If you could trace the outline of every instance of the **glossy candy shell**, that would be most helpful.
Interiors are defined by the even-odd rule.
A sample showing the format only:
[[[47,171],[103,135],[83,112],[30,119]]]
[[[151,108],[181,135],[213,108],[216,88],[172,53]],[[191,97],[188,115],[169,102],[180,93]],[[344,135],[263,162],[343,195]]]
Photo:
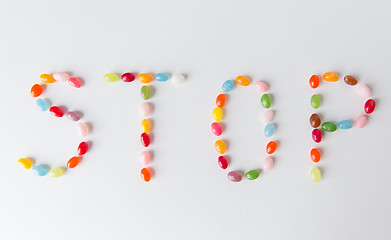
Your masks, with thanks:
[[[50,177],[55,177],[55,178],[59,177],[63,175],[64,171],[62,168],[54,168],[50,170],[48,174],[49,174]]]
[[[375,110],[376,104],[375,100],[371,99],[367,100],[364,106],[364,109],[366,114],[370,114]]]
[[[316,148],[312,148],[314,149],[311,149],[310,153],[311,159],[313,162],[318,163],[320,161],[321,157],[321,155],[318,149]]]
[[[337,130],[337,125],[331,122],[324,122],[322,125],[322,129],[327,132],[333,132]]]
[[[337,82],[339,77],[338,76],[336,73],[330,72],[326,72],[328,73],[323,74],[322,78],[324,81],[333,82]]]
[[[155,75],[155,79],[160,82],[163,82],[168,81],[169,77],[169,75],[165,73],[158,73]]]
[[[261,98],[261,103],[263,107],[267,109],[271,107],[271,98],[269,94],[263,94],[263,96]]]
[[[30,92],[32,97],[37,97],[41,95],[43,91],[43,89],[42,85],[38,84],[34,84],[31,89]]]
[[[144,147],[148,147],[150,145],[151,141],[149,135],[146,133],[142,133],[140,138],[141,142],[141,143]]]
[[[215,122],[211,124],[211,128],[212,132],[215,136],[219,136],[221,135],[223,131],[221,125],[219,123]]]
[[[239,182],[243,179],[242,178],[241,174],[235,171],[232,171],[228,173],[227,176],[230,181],[235,182]]]
[[[226,96],[225,94],[221,94],[217,96],[216,101],[216,105],[221,108],[225,105],[226,100]]]
[[[244,76],[239,76],[236,78],[236,82],[238,85],[245,86],[249,86],[250,84],[250,79],[248,77]]]
[[[78,155],[82,156],[83,155],[87,152],[89,147],[87,142],[81,142],[78,147]]]
[[[270,123],[266,125],[264,129],[264,134],[266,137],[270,137],[274,134],[275,130],[275,127],[273,123]]]
[[[215,148],[218,153],[223,154],[226,152],[226,146],[224,142],[220,140],[217,140],[215,143]]]
[[[78,157],[72,157],[72,158],[68,160],[67,165],[68,168],[74,168],[79,164],[80,160],[80,158]]]
[[[124,82],[133,82],[135,79],[136,78],[134,74],[129,72],[125,73],[121,75],[121,80]]]
[[[141,91],[141,97],[145,100],[151,99],[150,98],[152,94],[151,88],[147,86],[142,86]]]
[[[53,77],[52,75],[48,74],[42,74],[40,77],[42,81],[42,82],[47,83],[54,83],[56,81]]]
[[[277,143],[275,141],[271,141],[267,144],[266,149],[267,154],[272,154],[276,151],[277,147]]]
[[[150,181],[152,177],[152,173],[150,169],[146,168],[142,168],[144,169],[141,169],[140,173],[142,180],[146,181],[144,182],[148,182]]]
[[[316,75],[312,75],[309,80],[309,84],[311,88],[315,89],[319,86],[320,80],[318,76]]]
[[[47,111],[50,107],[50,106],[49,102],[43,99],[37,99],[36,103],[39,108],[43,111]]]
[[[83,84],[82,80],[78,78],[74,77],[72,77],[68,79],[68,83],[72,86],[76,88],[80,88]]]
[[[222,86],[223,93],[224,92],[228,92],[232,90],[234,86],[234,81],[232,80],[228,80],[224,82]]]
[[[338,128],[342,129],[346,130],[344,129],[349,129],[353,127],[353,123],[351,121],[347,120],[343,120],[343,121],[338,122],[337,127],[338,125]]]
[[[34,164],[32,160],[27,158],[20,158],[18,161],[19,164],[26,169],[30,169],[33,165]]]
[[[248,171],[245,175],[248,180],[254,180],[258,178],[259,176],[259,171],[257,170],[250,170],[252,171]]]
[[[311,98],[311,106],[315,109],[319,108],[320,104],[321,104],[321,100],[320,96],[315,94],[315,96],[314,94]]]
[[[146,73],[142,73],[138,75],[138,80],[142,83],[149,83],[153,80],[153,76],[150,74]]]
[[[64,113],[64,112],[60,107],[56,106],[53,106],[49,108],[49,111],[56,117],[63,117]]]
[[[310,173],[311,180],[315,183],[316,183],[320,182],[322,175],[321,177],[321,173],[319,169],[317,168],[313,168]]]
[[[219,156],[218,158],[218,162],[219,166],[223,169],[226,169],[228,167],[228,163],[227,159],[223,156]]]
[[[320,130],[318,129],[314,129],[312,132],[312,138],[316,143],[320,143],[322,138],[322,134]]]
[[[111,73],[106,73],[103,77],[103,79],[107,82],[115,82],[119,80],[119,76],[117,74]]]

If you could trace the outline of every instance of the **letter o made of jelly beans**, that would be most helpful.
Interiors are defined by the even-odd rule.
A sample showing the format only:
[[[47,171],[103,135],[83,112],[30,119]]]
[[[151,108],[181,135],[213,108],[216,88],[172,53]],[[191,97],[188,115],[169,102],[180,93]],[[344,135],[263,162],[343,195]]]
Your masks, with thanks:
[[[48,111],[55,117],[59,118],[63,118],[63,116],[67,116],[71,121],[78,122],[77,124],[80,134],[83,139],[75,151],[75,156],[70,157],[65,167],[61,167],[51,168],[47,165],[37,164],[31,158],[20,158],[18,161],[21,166],[27,169],[32,169],[35,174],[39,176],[43,176],[48,175],[52,177],[58,177],[62,176],[66,169],[71,169],[76,167],[80,162],[82,157],[87,153],[89,144],[86,139],[90,131],[91,127],[89,123],[79,121],[81,117],[77,112],[71,111],[66,112],[64,109],[58,106],[51,106],[49,101],[41,97],[46,90],[49,84],[67,82],[72,86],[79,89],[83,84],[83,82],[80,78],[69,76],[69,74],[64,72],[57,72],[52,75],[48,74],[43,74],[40,76],[42,83],[38,83],[32,86],[30,92],[32,97],[37,98],[36,103],[39,109],[41,109],[43,112]]]
[[[223,108],[226,104],[227,94],[237,85],[241,87],[246,87],[251,85],[251,82],[249,78],[245,76],[239,76],[234,80],[228,80],[223,83],[222,88],[223,93],[218,95],[216,99],[216,106],[212,112],[212,116],[215,122],[211,123],[211,131],[215,137],[221,137],[223,134],[223,129],[220,123],[223,119]],[[264,134],[267,138],[272,137],[275,131],[275,126],[272,122],[273,118],[273,112],[270,108],[272,103],[270,95],[267,93],[268,87],[266,83],[261,81],[257,81],[253,84],[255,89],[262,93],[260,100],[261,105],[266,109],[262,116],[262,121],[265,125]],[[218,165],[224,170],[229,167],[229,163],[227,159],[227,155],[228,150],[224,141],[225,140],[217,139],[214,145],[215,149],[219,155],[217,161]],[[272,156],[275,152],[277,148],[277,141],[269,141],[265,149],[268,156],[263,160],[262,171],[269,171],[272,167],[274,162]],[[228,172],[227,176],[230,181],[235,182],[240,182],[242,179],[242,174],[238,171],[233,170]],[[245,177],[249,180],[254,180],[258,178],[260,174],[260,172],[257,168],[246,172]]]
[[[317,145],[321,142],[323,134],[337,131],[337,129],[345,130],[350,129],[354,126],[358,128],[363,128],[366,124],[368,115],[374,111],[376,104],[375,100],[371,98],[371,90],[364,84],[359,84],[357,79],[350,75],[346,75],[344,78],[344,82],[349,86],[357,88],[359,94],[365,101],[363,110],[364,114],[356,118],[354,124],[351,120],[329,121],[322,121],[320,117],[316,112],[311,115],[309,119],[310,124],[313,129],[312,132],[312,139]],[[315,147],[310,150],[310,158],[315,164],[319,164],[321,157],[321,152],[318,147]],[[337,74],[332,72],[323,73],[322,80],[325,82],[332,83],[337,82],[339,78]],[[322,175],[320,169],[316,167],[313,167],[310,173],[311,180],[316,183],[320,182]],[[321,105],[321,97],[317,94],[313,94],[310,100],[311,106],[314,109],[318,109]],[[312,75],[309,80],[309,84],[312,89],[317,89],[320,84],[320,77],[316,75]]]

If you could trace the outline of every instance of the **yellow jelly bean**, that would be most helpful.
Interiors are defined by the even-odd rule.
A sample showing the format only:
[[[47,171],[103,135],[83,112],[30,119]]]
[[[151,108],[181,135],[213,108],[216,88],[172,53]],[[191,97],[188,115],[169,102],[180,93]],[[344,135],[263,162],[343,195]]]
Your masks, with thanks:
[[[315,168],[312,169],[310,174],[311,178],[312,181],[316,183],[320,182],[321,178],[321,173],[319,169],[315,167]]]
[[[226,152],[226,147],[224,142],[220,140],[217,140],[215,143],[215,148],[218,153],[223,154]]]
[[[49,171],[49,176],[54,177],[58,177],[62,176],[64,172],[63,168],[54,168]]]
[[[148,133],[151,129],[151,127],[150,123],[147,119],[143,119],[141,123],[141,128],[144,133]]]
[[[338,76],[336,73],[330,72],[325,72],[327,73],[323,74],[322,79],[325,81],[333,82],[337,82],[339,77]]]
[[[153,80],[153,76],[150,74],[146,73],[142,73],[138,75],[138,78],[141,83],[149,83]]]
[[[30,169],[32,167],[33,163],[33,161],[27,158],[20,158],[18,161],[19,164],[26,169]]]
[[[250,85],[250,81],[248,77],[244,76],[238,76],[236,79],[236,83],[242,86],[246,86]]]
[[[223,113],[221,108],[219,107],[217,107],[213,109],[212,115],[216,122],[217,121],[221,121],[223,116]]]
[[[42,81],[42,82],[47,83],[52,83],[56,81],[52,75],[47,74],[44,74],[40,75],[40,77]]]

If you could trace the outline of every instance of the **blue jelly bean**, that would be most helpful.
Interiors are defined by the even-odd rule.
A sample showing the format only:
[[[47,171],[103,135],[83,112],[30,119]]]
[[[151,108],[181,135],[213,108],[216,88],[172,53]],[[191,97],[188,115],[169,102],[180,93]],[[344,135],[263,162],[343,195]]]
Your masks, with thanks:
[[[165,73],[158,73],[155,75],[155,79],[160,82],[164,82],[168,80],[169,79],[169,75]]]
[[[353,125],[351,121],[347,120],[342,120],[344,121],[341,121],[337,124],[338,128],[343,129],[349,129],[353,127]]]
[[[44,176],[49,172],[49,168],[47,166],[41,165],[34,165],[32,168],[33,171],[39,176]]]
[[[49,109],[50,107],[50,106],[49,102],[43,99],[37,99],[36,103],[38,107],[40,107],[42,111],[45,111]]]
[[[234,81],[232,80],[228,80],[224,82],[222,86],[222,88],[223,92],[227,92],[231,91],[234,86]]]
[[[275,127],[273,123],[270,123],[266,125],[264,129],[264,134],[266,137],[270,137],[274,134],[275,130]]]

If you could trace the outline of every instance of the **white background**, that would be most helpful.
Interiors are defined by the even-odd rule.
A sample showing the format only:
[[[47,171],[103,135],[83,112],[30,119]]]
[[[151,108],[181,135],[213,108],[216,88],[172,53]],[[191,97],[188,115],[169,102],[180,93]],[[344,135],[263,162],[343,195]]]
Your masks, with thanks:
[[[1,105],[0,134],[0,239],[266,239],[390,239],[391,192],[389,147],[391,90],[390,72],[391,42],[391,1],[357,1],[226,1],[124,1],[28,1],[0,0],[0,101]],[[210,127],[215,98],[221,91],[221,83],[240,74],[246,74],[253,80],[263,80],[269,83],[277,129],[275,137],[280,143],[274,168],[254,181],[228,182],[225,171],[218,168]],[[340,76],[352,74],[371,88],[377,107],[365,128],[327,134],[321,144],[323,158],[318,165],[323,170],[323,180],[316,185],[309,180],[309,171],[314,165],[309,158],[309,151],[313,145],[308,119],[312,111],[308,100],[314,92],[308,85],[309,76],[335,70]],[[265,156],[266,142],[261,121],[260,94],[251,88],[236,87],[229,96],[224,122],[227,127],[224,137],[229,143],[230,169],[244,171],[260,167]],[[91,149],[77,168],[69,171],[61,178],[39,177],[17,165],[19,157],[32,157],[39,163],[53,167],[62,166],[76,153],[76,147],[81,140],[75,124],[65,119],[56,119],[47,112],[40,112],[29,93],[30,87],[39,81],[39,74],[66,70],[84,79],[85,85],[77,90],[64,83],[50,85],[44,95],[55,104],[83,112],[85,121],[93,123],[93,131],[88,139],[93,142]],[[186,82],[178,86],[168,83],[154,83],[156,92],[151,100],[155,106],[152,150],[155,156],[151,164],[156,176],[147,184],[140,180],[139,106],[141,102],[140,83],[105,83],[101,77],[108,72],[121,73],[125,71],[183,73],[188,76]],[[319,111],[323,118],[332,121],[347,119],[353,120],[363,112],[364,99],[360,98],[353,87],[340,82],[323,84],[318,90],[325,102]]]

